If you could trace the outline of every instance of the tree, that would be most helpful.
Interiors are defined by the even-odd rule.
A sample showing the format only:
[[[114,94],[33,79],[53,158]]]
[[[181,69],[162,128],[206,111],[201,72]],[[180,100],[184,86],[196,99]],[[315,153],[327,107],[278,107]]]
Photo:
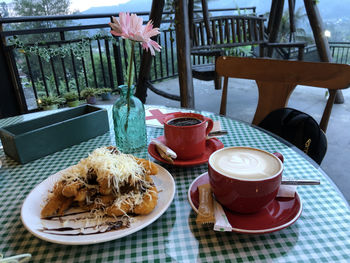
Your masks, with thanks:
[[[58,15],[70,14],[69,8],[70,4],[70,0],[16,0],[14,1],[16,13],[20,16],[39,16]]]
[[[303,7],[299,7],[295,13],[294,16],[294,22],[296,27],[296,31],[294,37],[295,38],[291,40],[298,41],[306,42],[310,43],[314,41],[313,40],[311,36],[306,33],[305,29],[301,27],[301,24],[306,15],[303,11]],[[282,17],[281,22],[279,33],[280,42],[289,42],[291,41],[290,37],[291,35],[290,28],[289,11],[285,10]]]
[[[6,3],[7,2],[0,2],[0,13],[1,17],[7,17],[9,16],[9,12],[8,7]]]
[[[70,0],[14,0],[14,8],[16,16],[40,16],[63,15],[70,14],[71,12],[69,8],[70,6]],[[67,25],[70,21],[62,20],[64,21],[50,21],[30,22],[23,23],[16,25],[16,29],[29,29],[33,28],[37,29],[44,28],[58,27]],[[22,36],[20,37],[22,42],[34,42],[52,40],[58,40],[59,35],[57,34],[54,35],[50,34],[39,34],[41,35]]]

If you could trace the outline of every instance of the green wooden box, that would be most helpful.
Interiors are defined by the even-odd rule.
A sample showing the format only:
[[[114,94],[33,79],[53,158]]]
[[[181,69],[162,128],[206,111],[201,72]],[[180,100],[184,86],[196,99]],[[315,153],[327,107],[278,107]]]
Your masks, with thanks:
[[[67,110],[35,119],[0,128],[0,136],[5,154],[22,164],[26,163],[50,154],[89,139],[105,133],[109,130],[109,126],[107,110],[89,105],[85,105]]]

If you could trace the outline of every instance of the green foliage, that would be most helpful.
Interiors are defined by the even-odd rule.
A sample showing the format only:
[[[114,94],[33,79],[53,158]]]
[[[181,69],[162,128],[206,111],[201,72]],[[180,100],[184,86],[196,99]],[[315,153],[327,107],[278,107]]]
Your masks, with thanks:
[[[78,43],[74,43],[75,45],[66,45],[58,49],[41,47],[35,45],[38,49],[32,48],[25,51],[16,53],[18,67],[20,72],[27,76],[31,75],[37,90],[41,95],[56,94],[61,94],[71,90],[77,91],[84,87],[97,87],[101,86],[114,88],[114,85],[110,84],[110,77],[107,68],[108,63],[107,59],[106,52],[102,52],[100,57],[99,52],[96,52],[98,39],[102,38],[112,42],[116,40],[111,38],[102,36],[100,34],[88,39],[85,39]],[[111,70],[112,74],[116,72],[115,67],[114,56],[111,56]],[[30,62],[31,74],[25,60],[24,54],[25,52]],[[97,39],[91,45],[93,52],[91,57],[88,55],[90,50],[90,43],[93,39]],[[42,72],[37,56],[44,57],[42,61]],[[87,45],[76,45],[84,42]],[[16,42],[18,46],[23,45],[19,42]],[[73,59],[75,63],[73,68]],[[68,83],[65,82],[67,77]],[[65,68],[63,72],[63,64]],[[95,74],[96,76],[96,83],[95,80]],[[103,70],[101,64],[104,68]]]
[[[249,57],[253,55],[253,51],[252,50],[253,46],[251,45],[247,45],[249,46],[240,46],[232,48],[229,48],[225,50],[226,55],[242,57]]]
[[[112,89],[110,88],[102,88],[100,89],[101,95],[103,93],[107,93],[112,92]]]
[[[44,82],[41,80],[36,81],[35,84],[36,89],[39,96],[43,96],[55,94],[57,95],[58,92],[57,91],[55,80],[53,75],[52,75],[45,77],[46,88],[45,89],[45,85]],[[66,90],[66,85],[64,81],[62,80],[58,80],[58,90],[60,94],[64,93]],[[47,91],[46,93],[46,89],[47,88],[48,93]]]
[[[38,104],[41,106],[47,106],[51,105],[60,104],[65,102],[65,99],[58,96],[52,95],[54,96],[43,96],[38,99]]]
[[[81,96],[85,98],[92,97],[100,94],[101,93],[100,89],[92,88],[86,88],[81,91]]]
[[[47,62],[49,62],[51,58],[58,57],[64,58],[72,53],[76,57],[74,58],[80,59],[84,57],[87,53],[89,51],[90,41],[89,39],[83,39],[79,42],[66,44],[62,46],[52,47],[47,47],[39,46],[39,43],[37,42],[33,45],[26,45],[15,36],[15,37],[8,39],[9,43],[13,45],[20,50],[20,52],[33,55],[37,55],[44,59]],[[44,44],[42,41],[40,44]]]
[[[74,101],[79,99],[79,97],[78,93],[74,91],[69,91],[71,92],[64,93],[63,96],[67,102],[70,101]]]

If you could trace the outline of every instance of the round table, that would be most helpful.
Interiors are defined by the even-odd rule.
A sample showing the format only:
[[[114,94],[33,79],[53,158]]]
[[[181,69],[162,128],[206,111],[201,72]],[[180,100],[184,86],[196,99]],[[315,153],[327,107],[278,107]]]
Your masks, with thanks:
[[[219,138],[225,146],[247,146],[259,148],[272,152],[278,151],[284,155],[285,165],[284,176],[290,178],[318,179],[322,183],[317,186],[298,186],[298,193],[303,204],[303,210],[299,219],[292,225],[280,231],[267,234],[253,235],[230,232],[216,232],[210,227],[196,224],[196,215],[189,205],[187,198],[188,187],[196,177],[207,171],[207,164],[190,167],[175,167],[157,162],[173,175],[176,185],[175,198],[166,212],[157,220],[146,228],[123,238],[99,244],[78,246],[59,245],[41,240],[28,232],[23,225],[20,218],[21,206],[25,198],[33,188],[49,176],[76,163],[96,148],[107,145],[115,145],[114,141],[113,124],[111,118],[111,106],[107,106],[110,123],[110,132],[29,163],[21,165],[6,156],[0,148],[0,159],[2,163],[0,170],[0,251],[5,257],[25,253],[31,253],[33,262],[202,262],[245,262],[249,261],[266,262],[350,262],[350,212],[348,204],[336,187],[324,172],[315,166],[299,151],[278,139],[246,123],[203,111],[202,114],[220,122],[222,129],[229,131],[227,135]],[[1,127],[44,115],[50,112],[42,112],[0,120]],[[163,135],[163,128],[147,127],[148,140]],[[146,147],[134,155],[155,160],[149,156]]]

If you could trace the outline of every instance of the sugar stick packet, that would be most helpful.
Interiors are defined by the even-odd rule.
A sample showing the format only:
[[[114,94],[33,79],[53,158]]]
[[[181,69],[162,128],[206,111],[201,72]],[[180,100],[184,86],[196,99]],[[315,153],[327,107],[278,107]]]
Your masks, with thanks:
[[[215,200],[214,201],[214,207],[215,219],[214,230],[217,231],[227,231],[231,232],[232,231],[232,227],[228,220],[228,219],[221,205]]]
[[[203,224],[214,223],[215,221],[214,210],[212,193],[211,188],[209,184],[204,184],[199,186],[198,185],[199,197],[199,203],[198,212],[196,220],[197,225],[198,224]]]

